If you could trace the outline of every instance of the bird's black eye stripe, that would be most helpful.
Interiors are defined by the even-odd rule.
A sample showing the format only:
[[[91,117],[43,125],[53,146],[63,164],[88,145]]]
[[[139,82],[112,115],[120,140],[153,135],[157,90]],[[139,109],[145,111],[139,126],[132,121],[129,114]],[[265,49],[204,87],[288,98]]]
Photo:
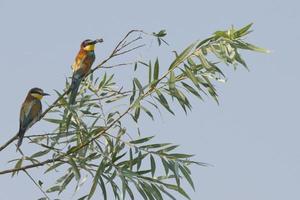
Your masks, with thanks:
[[[32,91],[31,94],[37,94],[41,95],[44,94],[40,91]]]

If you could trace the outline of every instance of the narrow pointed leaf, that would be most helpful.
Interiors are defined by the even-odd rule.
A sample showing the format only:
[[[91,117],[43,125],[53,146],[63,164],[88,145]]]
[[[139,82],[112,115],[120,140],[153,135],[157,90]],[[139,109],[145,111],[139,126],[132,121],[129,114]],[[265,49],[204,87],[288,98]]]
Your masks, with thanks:
[[[153,80],[158,80],[159,74],[159,63],[158,58],[157,58],[154,65],[154,69]]]
[[[80,177],[80,173],[79,169],[76,164],[74,160],[72,159],[74,158],[69,157],[69,163],[72,167],[72,169],[74,173],[76,180],[79,181],[81,176]]]
[[[152,177],[154,177],[155,172],[156,168],[155,160],[153,156],[151,154],[150,156],[151,170]]]

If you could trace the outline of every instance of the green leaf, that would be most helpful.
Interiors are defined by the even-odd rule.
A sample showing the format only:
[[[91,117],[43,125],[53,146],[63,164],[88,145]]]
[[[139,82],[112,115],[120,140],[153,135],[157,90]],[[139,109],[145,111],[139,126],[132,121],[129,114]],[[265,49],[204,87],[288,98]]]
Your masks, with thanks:
[[[166,99],[163,95],[159,90],[156,90],[156,94],[158,95],[158,98],[156,98],[161,104],[161,106],[162,104],[164,108],[165,107],[168,111],[174,115],[176,114],[170,109],[170,108],[168,103]]]
[[[141,105],[141,109],[153,120],[154,120],[154,117],[150,111],[146,108],[142,106]]]
[[[80,172],[78,167],[77,167],[76,163],[71,156],[70,158],[69,156],[69,163],[72,167],[72,169],[74,173],[76,180],[79,181],[81,176],[80,177]]]
[[[169,168],[169,163],[162,157],[161,156],[161,161],[164,167],[165,173],[167,175],[168,175],[170,167]]]
[[[85,195],[81,197],[77,200],[85,200],[88,196],[89,195]]]
[[[141,149],[150,149],[163,147],[172,144],[170,143],[161,143],[159,144],[151,144],[145,145],[138,147]]]
[[[59,185],[55,185],[57,186],[54,186],[50,188],[47,190],[45,191],[48,193],[50,193],[55,192],[60,190],[60,186]]]
[[[105,184],[101,176],[99,176],[98,179],[99,179],[99,183],[101,188],[104,200],[107,200],[107,194]]]
[[[143,185],[145,188],[150,194],[151,191],[151,195],[153,195],[156,200],[163,200],[161,195],[159,191],[154,187],[153,187],[147,183],[145,182],[144,181]]]
[[[173,70],[175,68],[181,64],[183,62],[189,57],[191,52],[194,48],[196,43],[194,43],[189,46],[180,54],[176,58],[172,63],[169,68],[169,71]]]
[[[159,190],[156,185],[151,183],[151,186],[154,192],[153,193],[156,199],[159,200],[163,200],[163,198]]]
[[[66,123],[66,130],[68,131],[69,130],[69,126],[71,122],[72,116],[74,114],[70,113],[67,118]]]
[[[72,146],[69,150],[68,148],[67,154],[70,154],[75,152],[81,148],[78,146]]]
[[[154,69],[153,80],[158,80],[159,74],[159,64],[158,57],[155,62]]]
[[[44,173],[44,174],[51,171],[55,169],[61,165],[65,163],[62,162],[58,162],[54,164],[47,169]]]
[[[144,143],[152,139],[154,136],[149,136],[151,137],[140,138],[142,139],[134,140],[130,141],[131,144],[139,144]]]
[[[149,169],[151,170],[144,170],[136,171],[136,174],[141,175],[147,174],[151,172],[153,170]]]
[[[163,188],[163,186],[159,186],[159,189],[170,198],[173,200],[176,200],[176,198],[170,193]]]
[[[42,151],[38,151],[40,152],[34,153],[31,157],[31,158],[35,158],[43,156],[50,152],[52,150],[47,149],[49,150]]]
[[[152,153],[150,156],[151,170],[152,177],[154,177],[155,172],[156,168],[155,160],[153,156],[152,157]]]
[[[137,170],[139,170],[141,166],[143,159],[144,158],[142,152],[141,154],[141,150],[138,154],[137,161]]]
[[[174,71],[171,71],[170,73],[170,77],[168,82],[169,86],[169,90],[171,95],[174,96],[175,94],[176,85],[175,87],[176,80]]]
[[[46,197],[42,197],[37,200],[48,200],[48,198]]]
[[[126,189],[126,190],[129,195],[131,200],[134,200],[134,195],[128,184],[128,183],[125,185]]]
[[[103,159],[100,164],[98,168],[94,177],[92,186],[88,195],[88,200],[90,200],[94,194],[95,191],[98,183],[98,180],[104,170],[106,161],[107,160]],[[103,190],[102,191],[103,193]]]
[[[249,71],[249,69],[246,63],[236,49],[235,56],[235,60],[242,65]]]
[[[132,148],[130,148],[129,153],[129,160],[133,160],[133,155]],[[129,169],[132,170],[132,165],[131,166],[130,164]]]
[[[188,107],[191,111],[191,106],[187,98],[180,90],[176,89],[174,95],[174,96],[178,101],[181,106],[185,112],[186,114],[187,112],[186,107]]]
[[[137,104],[135,110],[134,117],[133,118],[135,122],[139,122],[138,121],[140,114],[140,108],[141,110],[140,104]]]
[[[137,78],[134,78],[134,81],[140,92],[140,94],[144,94],[144,91],[142,86],[140,82]]]
[[[191,57],[187,58],[187,61],[189,65],[191,68],[197,66],[197,65]]]
[[[121,159],[122,158],[128,153],[126,152],[120,155],[121,156],[113,157],[112,159],[113,164],[114,163]],[[116,151],[116,153],[117,153],[117,152]]]
[[[250,33],[251,31],[248,30],[252,27],[253,23],[251,23],[238,30],[234,32],[234,36],[235,38],[239,38],[246,35]]]
[[[126,180],[124,176],[120,175],[120,176],[122,183],[122,199],[125,200],[126,194],[126,186],[128,183]]]
[[[143,190],[146,194],[149,200],[155,200],[155,199],[152,194],[152,191],[151,193],[152,187],[151,190],[150,190],[149,191],[149,186],[148,188],[145,182],[141,182],[140,184],[141,184]]]
[[[194,95],[201,99],[202,101],[203,99],[200,95],[194,88],[187,84],[183,82],[180,83],[190,92]]]
[[[157,33],[153,33],[154,36],[159,37],[163,37],[167,35],[166,30],[162,29],[164,30],[161,30]]]
[[[197,46],[196,45],[196,49],[200,48],[201,46],[209,42],[216,37],[213,36],[211,37],[210,37],[199,42]]]
[[[256,46],[252,44],[238,40],[236,40],[234,46],[235,46],[242,49],[254,51],[262,53],[270,53],[270,51],[266,49],[259,47]]]
[[[19,159],[14,168],[17,169],[21,168],[24,158],[23,156],[21,159]],[[18,174],[18,171],[14,171],[12,174],[12,178],[17,172]]]
[[[117,173],[116,169],[110,177],[106,177],[104,174],[103,177],[107,179],[107,182],[113,182],[113,181],[115,178],[117,174]]]
[[[57,119],[43,118],[44,120],[50,122],[51,123],[58,124],[62,123],[62,120]]]
[[[107,76],[106,71],[105,73],[100,83],[99,84],[98,89],[99,91],[102,87],[103,88],[104,85],[106,81]]]
[[[183,188],[178,188],[178,192],[185,197],[190,200],[191,200],[191,199],[185,191],[186,190],[181,189]]]
[[[148,199],[143,189],[141,188],[139,184],[134,181],[134,183],[136,187],[136,188],[139,192],[143,198],[144,200],[148,200]]]
[[[178,192],[185,197],[190,200],[192,199],[187,195],[187,194],[182,188],[178,188],[176,185],[166,184],[165,185],[167,188]]]
[[[229,36],[227,31],[217,31],[213,34],[215,35],[215,39],[218,39],[222,37],[225,38],[229,39]]]
[[[134,65],[134,71],[136,71],[138,66],[138,62],[135,62]]]
[[[185,168],[180,165],[179,166],[179,167],[182,173],[186,179],[193,189],[195,191],[194,183],[193,182],[191,177],[190,176],[190,172],[188,172]]]
[[[152,81],[152,66],[151,61],[149,61],[148,70],[148,79],[149,85]]]
[[[112,189],[116,200],[120,200],[120,194],[119,196],[120,192],[120,189],[119,188],[114,182],[110,182],[111,184]]]
[[[133,86],[131,98],[130,96],[130,104],[132,104],[134,100],[136,92],[136,87],[134,81],[132,81]]]
[[[174,158],[178,159],[181,159],[190,158],[194,156],[194,155],[187,154],[173,153],[174,154],[169,154],[165,156]]]
[[[173,150],[177,148],[179,145],[172,145],[172,146],[162,149],[156,152],[160,154],[161,153],[165,153]]]
[[[177,186],[180,187],[180,176],[178,168],[179,169],[178,165],[179,167],[178,161],[176,160],[174,161],[169,161],[169,165],[173,167],[169,168],[173,171]]]
[[[203,66],[207,69],[213,68],[212,67],[209,63],[205,56],[204,55],[202,51],[202,49],[200,49],[197,51],[197,55],[201,62]]]
[[[198,80],[191,70],[185,65],[185,73],[189,79],[190,79],[193,83],[199,90],[199,85]]]
[[[66,178],[62,184],[60,188],[60,190],[58,194],[59,194],[64,191],[66,187],[71,181],[74,177],[74,173],[70,173],[70,175],[66,177]]]

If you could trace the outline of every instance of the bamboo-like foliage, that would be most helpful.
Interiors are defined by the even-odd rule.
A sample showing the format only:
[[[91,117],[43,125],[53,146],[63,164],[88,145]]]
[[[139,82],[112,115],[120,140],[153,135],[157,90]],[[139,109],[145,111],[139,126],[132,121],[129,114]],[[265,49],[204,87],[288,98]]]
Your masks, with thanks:
[[[195,42],[176,55],[175,59],[166,67],[162,67],[158,59],[148,61],[136,60],[131,63],[124,63],[112,65],[105,64],[115,57],[120,57],[144,46],[141,42],[146,36],[155,37],[160,45],[168,44],[165,39],[166,34],[164,30],[157,33],[147,34],[142,31],[136,30],[130,32],[120,42],[109,57],[92,70],[89,76],[82,82],[75,106],[69,106],[68,97],[69,80],[66,81],[65,91],[56,91],[58,98],[43,115],[43,119],[56,127],[51,133],[39,135],[25,136],[32,144],[38,145],[39,149],[33,154],[29,156],[24,155],[20,158],[9,161],[15,163],[14,168],[0,172],[0,174],[9,173],[15,174],[20,171],[43,166],[46,174],[51,173],[58,176],[54,184],[45,190],[45,196],[39,199],[50,199],[46,193],[63,193],[68,187],[74,187],[77,192],[83,185],[88,183],[89,191],[78,200],[92,199],[97,189],[102,192],[103,199],[130,199],[161,200],[166,198],[175,199],[174,191],[189,199],[190,198],[181,185],[184,180],[195,190],[190,168],[192,164],[206,166],[206,164],[192,160],[193,155],[176,151],[178,145],[167,143],[159,143],[153,142],[155,136],[146,136],[138,129],[139,134],[135,136],[129,132],[128,124],[133,123],[143,127],[140,123],[140,115],[146,115],[152,120],[156,119],[156,110],[164,109],[174,115],[174,102],[178,103],[186,114],[192,107],[189,99],[191,94],[202,100],[204,96],[210,96],[218,103],[218,97],[214,81],[225,82],[226,78],[221,68],[227,65],[235,68],[240,65],[249,68],[240,53],[240,49],[261,52],[267,51],[246,42],[243,37],[250,33],[251,24],[239,29],[231,28],[225,31],[217,31],[210,37],[204,40]],[[147,74],[147,79],[132,76],[132,86],[126,89],[115,81],[113,70],[109,70],[103,75],[97,77],[95,71],[102,68],[112,68],[125,65],[131,65],[134,71],[143,66]],[[43,190],[44,184],[39,180],[38,185]],[[128,37],[137,35],[132,40]]]

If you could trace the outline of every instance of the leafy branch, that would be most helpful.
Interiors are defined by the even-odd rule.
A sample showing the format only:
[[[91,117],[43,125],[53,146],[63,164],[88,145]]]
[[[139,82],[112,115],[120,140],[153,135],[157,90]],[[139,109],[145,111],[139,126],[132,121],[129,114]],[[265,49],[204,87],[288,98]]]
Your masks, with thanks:
[[[124,37],[116,46],[108,57],[102,61],[94,68],[89,72],[89,74],[93,74],[96,70],[102,67],[102,66],[113,58],[117,56],[121,55],[125,53],[128,53],[139,48],[143,47],[145,45],[140,45],[132,48],[128,50],[125,51],[127,52],[119,52],[129,45],[138,40],[136,39],[129,41],[131,42],[126,42],[126,39],[132,34],[137,32],[146,34],[148,34],[140,30],[132,30],[128,32]],[[44,118],[46,114],[50,112],[60,101],[63,98],[70,93],[70,88],[69,88],[61,94],[45,111],[41,114],[40,120]],[[12,138],[7,141],[4,145],[0,146],[0,152],[8,146],[14,141],[18,138],[18,134],[15,134]],[[141,38],[140,36],[139,39]]]
[[[259,52],[268,52],[266,50],[245,42],[244,37],[251,32],[251,24],[240,29],[236,29],[232,27],[228,30],[215,32],[212,36],[204,40],[193,43],[177,55],[167,68],[161,65],[158,58],[153,61],[144,61],[140,60],[131,62],[104,65],[114,57],[121,56],[147,45],[141,35],[150,35],[156,38],[159,46],[163,44],[168,44],[164,38],[167,34],[164,30],[152,34],[148,34],[141,30],[132,30],[119,42],[108,57],[90,71],[89,76],[82,83],[79,91],[77,104],[73,106],[68,105],[69,81],[66,81],[65,90],[61,93],[56,91],[58,97],[41,116],[44,120],[56,126],[55,130],[45,134],[31,135],[24,137],[32,143],[38,145],[41,149],[30,156],[24,156],[10,161],[15,163],[14,167],[0,172],[0,174],[14,173],[46,165],[45,173],[55,172],[63,175],[45,192],[61,194],[73,182],[77,183],[74,191],[78,191],[89,176],[93,179],[89,193],[78,199],[83,200],[92,198],[97,188],[101,189],[104,200],[108,198],[108,188],[114,195],[115,199],[135,198],[136,194],[131,189],[135,188],[143,199],[151,199],[161,200],[166,196],[175,200],[172,191],[177,192],[188,199],[191,199],[182,187],[182,181],[185,181],[195,190],[189,166],[193,164],[207,166],[207,164],[192,160],[193,155],[176,152],[178,146],[170,143],[153,143],[154,137],[150,136],[142,137],[141,129],[134,130],[126,125],[127,121],[140,125],[141,114],[145,114],[154,120],[155,116],[153,109],[160,111],[161,107],[175,116],[173,108],[170,103],[176,101],[186,114],[192,107],[187,95],[193,95],[202,100],[204,95],[210,96],[218,103],[218,97],[215,82],[226,82],[226,77],[221,68],[225,65],[231,66],[235,69],[240,65],[249,68],[240,53],[241,49]],[[113,74],[104,73],[103,77],[96,77],[95,71],[100,68],[104,70],[124,66],[132,66],[134,71],[140,70],[143,74],[147,73],[148,80],[132,77],[132,87],[123,90],[124,86],[116,83]],[[14,140],[13,138],[0,148],[0,151],[8,146]],[[138,132],[138,138],[131,136],[134,131]],[[163,171],[157,169],[162,165]],[[48,118],[44,117],[49,114]]]

